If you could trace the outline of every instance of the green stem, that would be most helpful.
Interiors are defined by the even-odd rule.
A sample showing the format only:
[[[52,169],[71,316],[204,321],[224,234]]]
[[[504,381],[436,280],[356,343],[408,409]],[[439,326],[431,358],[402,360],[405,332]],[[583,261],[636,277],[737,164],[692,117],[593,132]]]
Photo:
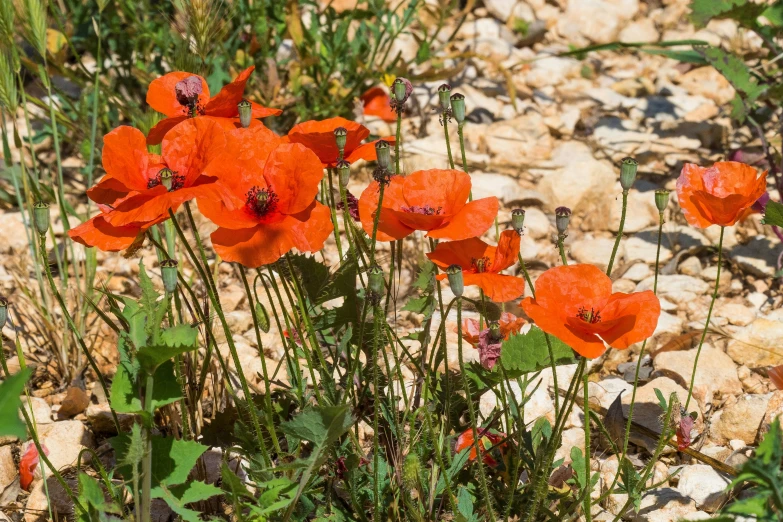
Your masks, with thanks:
[[[401,136],[402,112],[403,112],[401,107],[397,112],[396,129],[395,152],[395,174],[400,175],[402,174],[400,166]]]
[[[606,272],[607,276],[611,276],[612,269],[622,236],[627,212],[628,190],[624,190],[622,196],[622,211],[618,230],[613,248]]]
[[[564,246],[565,234],[559,234],[557,241],[557,245],[562,262],[564,266],[568,265],[567,259],[565,253]]]
[[[712,313],[717,296],[720,282],[722,259],[722,249],[725,227],[721,226],[718,248],[718,260],[716,278],[713,293],[708,312],[705,324],[700,340],[695,357],[689,386],[687,399],[684,406],[686,412],[692,397],[693,386],[699,358],[709,327]]]
[[[373,490],[375,514],[381,514],[381,508],[379,482],[379,462],[380,452],[379,441],[380,437],[379,432],[379,413],[381,409],[381,401],[379,398],[379,367],[378,360],[381,314],[382,314],[380,306],[374,306],[373,329],[373,350],[372,354],[373,374],[373,391],[374,397],[373,420]]]
[[[378,204],[373,220],[373,227],[371,239],[371,248],[370,261],[373,265],[375,263],[376,241],[378,227],[379,221],[384,195],[386,183],[382,180],[379,184],[379,195]]]
[[[151,503],[152,499],[151,495],[152,473],[152,433],[154,422],[153,392],[154,378],[152,374],[146,376],[144,406],[147,418],[144,424],[146,433],[144,454],[142,462],[141,522],[150,522],[151,518]]]
[[[341,243],[340,232],[336,211],[333,182],[333,169],[328,167],[329,204],[331,218],[334,230],[335,241],[338,252],[339,258],[341,261],[343,258],[343,252]]]
[[[449,117],[447,113],[444,113],[442,116],[443,125],[447,151],[449,166],[450,169],[454,169],[455,165],[453,159],[451,150],[449,134],[448,129],[448,119]]]
[[[592,518],[591,507],[591,495],[592,491],[591,474],[591,447],[591,433],[589,411],[590,413],[589,402],[589,373],[587,370],[584,374],[584,391],[583,391],[585,419],[585,450],[584,454],[585,460],[585,477],[586,483],[585,485],[584,514],[586,522],[591,522]]]

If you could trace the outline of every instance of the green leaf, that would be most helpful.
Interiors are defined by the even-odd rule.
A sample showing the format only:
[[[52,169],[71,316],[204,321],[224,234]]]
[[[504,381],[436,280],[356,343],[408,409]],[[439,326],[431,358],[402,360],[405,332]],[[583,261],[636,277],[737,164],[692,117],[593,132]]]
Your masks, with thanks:
[[[668,404],[662,392],[658,388],[654,388],[654,391],[658,400],[660,408],[665,412],[668,408]]]
[[[448,477],[449,484],[455,484],[455,478],[468,462],[471,448],[467,447],[454,456],[450,466],[445,472]],[[435,494],[440,495],[445,489],[445,483],[444,476],[440,474],[435,490]]]
[[[161,345],[144,346],[137,351],[137,358],[141,367],[146,372],[153,373],[160,365],[178,355],[196,349],[198,331],[188,324],[181,324],[163,331],[161,335]]]
[[[242,497],[248,499],[253,499],[255,498],[248,490],[240,479],[228,466],[224,461],[221,466],[221,474],[223,489],[229,493],[230,493],[231,497],[236,498]]]
[[[26,428],[25,424],[19,417],[19,411],[22,406],[20,398],[24,389],[25,384],[30,374],[30,369],[24,369],[16,374],[12,375],[0,383],[0,436],[13,436],[23,439],[26,437]]]
[[[118,366],[110,391],[110,404],[117,413],[140,414],[144,412],[139,395],[140,385],[138,381],[139,368],[137,363],[121,362]],[[181,399],[182,390],[175,376],[173,362],[168,361],[157,368],[154,375],[153,398],[154,408],[158,408]]]
[[[745,0],[693,0],[690,6],[692,11],[691,18],[695,25],[703,27],[712,19],[723,19],[728,18],[736,20],[743,23],[747,26],[753,24],[758,17],[764,12],[767,6]]]
[[[185,507],[188,504],[210,498],[217,495],[222,494],[222,490],[212,485],[199,481],[192,481],[186,484],[169,488],[165,487],[158,488],[157,492],[153,491],[153,497],[165,500],[169,507],[186,522],[202,522],[199,512]]]
[[[185,483],[191,470],[199,458],[208,448],[200,443],[193,441],[177,440],[171,437],[158,437],[152,437],[152,490],[153,496],[162,498],[165,488]],[[110,443],[118,455],[128,455],[131,438],[127,433],[110,439]],[[119,471],[123,476],[130,477],[132,471],[129,465],[119,465]]]
[[[765,208],[764,218],[762,219],[762,224],[774,226],[783,227],[783,204],[772,201],[768,201]]]
[[[570,453],[572,461],[572,465],[571,466],[575,473],[575,479],[580,490],[586,488],[585,459],[582,451],[579,447],[573,446]]]
[[[545,333],[537,327],[533,327],[525,334],[515,334],[502,343],[501,360],[503,366],[510,376],[516,376],[527,373],[539,371],[550,366],[549,350]],[[563,365],[576,363],[573,350],[554,336],[549,336],[549,340],[552,349],[555,365]]]
[[[693,49],[702,55],[705,59],[729,81],[736,90],[744,94],[745,100],[747,104],[753,105],[758,98],[762,95],[765,90],[764,86],[758,84],[757,79],[742,59],[719,48],[706,46],[697,46]]]

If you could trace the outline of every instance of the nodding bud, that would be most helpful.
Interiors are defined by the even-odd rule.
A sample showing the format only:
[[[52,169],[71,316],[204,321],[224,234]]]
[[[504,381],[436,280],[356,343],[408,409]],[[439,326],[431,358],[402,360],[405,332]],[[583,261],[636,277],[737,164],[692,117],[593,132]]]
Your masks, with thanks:
[[[634,183],[636,178],[638,167],[638,163],[634,158],[627,157],[622,160],[621,166],[620,181],[623,190],[626,191],[630,190]]]
[[[388,142],[384,140],[378,140],[375,145],[378,165],[381,169],[389,170],[391,163],[391,153],[390,146]]]
[[[347,140],[347,130],[343,127],[339,127],[334,130],[335,141],[341,157],[343,155],[345,147]]]
[[[569,224],[571,215],[571,209],[564,207],[558,207],[555,211],[555,218],[557,231],[561,235],[565,234]]]
[[[398,104],[403,104],[408,98],[412,92],[413,88],[411,82],[406,79],[401,77],[397,77],[393,83],[392,89],[395,100]]]
[[[160,184],[164,186],[168,191],[171,191],[173,184],[174,179],[174,175],[173,171],[167,168],[164,168],[159,172]]]
[[[375,296],[380,296],[385,294],[385,283],[383,271],[381,267],[377,265],[374,265],[369,268],[368,285],[369,291]]]
[[[521,235],[523,231],[524,227],[525,211],[522,209],[514,209],[511,214],[512,218],[512,227],[517,233]]]
[[[458,124],[462,124],[466,120],[465,97],[462,93],[455,93],[450,97],[452,112],[453,116],[458,123]]]
[[[39,201],[34,204],[33,214],[34,220],[34,224],[38,233],[43,236],[48,232],[50,216],[49,204],[43,201]]]
[[[656,207],[657,207],[658,211],[662,214],[668,205],[670,192],[666,190],[656,190],[654,195]]]
[[[248,100],[244,99],[237,104],[238,109],[239,117],[242,128],[249,128],[252,118],[252,104]]]
[[[255,304],[255,314],[259,327],[264,333],[268,333],[270,330],[270,321],[269,316],[265,308],[261,302],[257,301]]]
[[[451,107],[450,103],[451,85],[443,83],[438,89],[438,94],[440,105],[443,110],[447,110]]]
[[[2,329],[7,321],[7,316],[8,300],[4,296],[0,296],[0,329]]]
[[[350,163],[344,160],[337,161],[336,167],[338,174],[339,182],[342,188],[346,188],[350,178]]]
[[[174,259],[165,259],[160,262],[163,283],[165,291],[170,294],[172,294],[176,291],[178,283],[178,262]]]
[[[457,297],[461,297],[464,292],[464,284],[462,267],[458,265],[450,265],[446,270],[448,281],[453,294]]]

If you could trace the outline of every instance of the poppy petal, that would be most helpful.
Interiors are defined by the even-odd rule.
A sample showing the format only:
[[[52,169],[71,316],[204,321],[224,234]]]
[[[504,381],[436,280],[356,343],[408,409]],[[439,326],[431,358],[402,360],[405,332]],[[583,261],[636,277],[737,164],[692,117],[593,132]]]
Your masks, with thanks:
[[[396,139],[393,137],[384,137],[380,139],[360,145],[354,149],[347,155],[346,159],[349,163],[353,163],[361,159],[367,161],[373,161],[377,160],[376,144],[380,141],[386,141],[393,147],[396,143]]]
[[[361,97],[363,104],[363,111],[365,115],[377,116],[383,120],[389,122],[394,122],[397,118],[397,114],[391,107],[391,97],[382,87],[376,86],[365,92]]]
[[[609,277],[602,271],[593,265],[587,264],[575,264],[566,266],[558,266],[547,270],[539,276],[535,283],[536,297],[538,304],[547,309],[559,312],[561,317],[576,317],[580,307],[590,308],[591,306],[600,309],[612,293],[612,283]]]
[[[234,230],[251,228],[259,224],[259,219],[255,216],[246,210],[245,206],[240,206],[232,210],[228,208],[224,202],[209,198],[201,198],[197,200],[198,207],[201,214],[218,226],[221,227]]]
[[[486,257],[492,257],[495,253],[496,249],[478,238],[474,237],[462,240],[445,242],[439,243],[433,252],[427,253],[427,257],[437,265],[443,268],[453,265],[460,265],[464,270],[471,266],[474,260]]]
[[[159,121],[149,132],[146,139],[147,145],[155,145],[160,144],[168,132],[179,124],[189,119],[187,116],[177,116],[173,117],[169,117]]]
[[[600,338],[593,334],[589,334],[569,328],[563,320],[548,309],[538,304],[535,298],[528,297],[523,300],[521,305],[527,315],[535,322],[536,326],[545,332],[555,336],[583,356],[591,359],[602,355],[606,350],[604,343]],[[536,282],[537,297],[539,294],[538,287]]]
[[[113,226],[118,226],[147,223],[156,219],[160,216],[168,216],[169,211],[175,212],[181,204],[193,199],[202,198],[216,200],[222,200],[224,195],[222,187],[215,183],[202,183],[168,192],[164,187],[159,185],[145,192],[126,199],[115,208],[115,212],[107,214],[107,219]]]
[[[168,168],[185,178],[183,186],[187,187],[191,185],[200,177],[206,166],[222,152],[226,143],[225,133],[215,121],[205,118],[191,118],[169,131],[162,143],[162,157]]]
[[[741,194],[734,194],[724,197],[718,197],[704,191],[694,191],[691,200],[694,205],[699,211],[700,215],[704,217],[711,224],[723,226],[732,226],[737,222],[744,211],[754,203]]]
[[[443,215],[452,216],[456,214],[465,206],[471,190],[471,183],[470,176],[463,171],[447,169],[431,169],[422,171],[417,171],[405,177],[404,195],[407,206],[416,207],[428,207],[440,210]]]
[[[509,275],[484,272],[485,273],[463,273],[463,279],[465,286],[476,285],[482,289],[487,298],[495,302],[506,302],[517,298],[523,295],[525,287],[525,282],[521,278]]]
[[[112,205],[129,194],[131,190],[118,180],[110,177],[105,176],[102,180],[86,191],[88,198],[99,204]]]
[[[266,107],[254,102],[251,102],[251,114],[252,118],[265,118],[271,116],[277,116],[284,112],[280,109]]]
[[[241,128],[232,130],[226,134],[226,144],[223,152],[205,167],[204,175],[215,177],[231,189],[234,194],[244,201],[247,193],[252,187],[267,188],[266,182],[262,175],[267,160],[274,149],[279,145],[283,143],[283,139],[264,126],[260,121],[253,125],[246,129]]]
[[[382,241],[390,241],[406,237],[414,231],[400,221],[386,205],[400,205],[405,202],[402,194],[403,186],[402,178],[394,176],[384,190],[384,201],[378,221],[378,227],[375,240]],[[362,226],[368,236],[372,237],[375,215],[378,205],[380,186],[374,180],[362,193],[359,200],[359,213]]]
[[[434,230],[442,227],[448,219],[448,216],[433,214],[428,214],[413,212],[409,212],[385,208],[384,212],[393,215],[395,219],[411,229],[426,231]]]
[[[320,182],[323,178],[323,168],[320,161],[313,151],[300,144],[281,144],[269,156],[264,169],[264,177],[269,187],[278,197],[276,211],[286,214],[295,214],[304,210],[310,205],[319,191]]]
[[[199,95],[199,105],[205,105],[209,100],[209,89],[206,80],[200,76],[187,72],[178,71],[166,74],[152,81],[148,88],[146,99],[151,108],[169,117],[185,115],[186,110],[178,101],[176,95],[175,87],[177,83],[189,77],[194,76],[200,79],[202,84],[202,91]]]
[[[347,133],[346,137],[345,154],[346,158],[350,157],[350,153],[359,146],[370,133],[368,129],[359,123],[339,117],[318,121],[309,121],[298,124],[289,131],[288,136],[291,142],[300,143],[312,150],[326,166],[336,163],[339,154],[334,135],[334,130],[340,127],[346,128]]]
[[[71,239],[87,247],[96,247],[103,251],[119,251],[127,249],[136,239],[138,235],[145,230],[141,227],[134,225],[122,226],[116,227],[107,222],[104,215],[100,214],[86,221],[80,225],[68,231],[68,234]]]
[[[495,196],[481,199],[475,200],[466,204],[456,215],[452,216],[451,221],[443,227],[429,232],[426,236],[437,239],[443,239],[460,240],[481,235],[489,229],[497,215],[499,203]]]
[[[657,325],[661,310],[659,298],[650,290],[628,294],[620,293],[613,294],[601,310],[602,321],[612,322],[622,319],[609,329],[600,332],[599,335],[611,346],[618,349],[625,349],[652,336]]]
[[[119,126],[104,136],[104,146],[102,154],[102,163],[107,175],[102,179],[113,178],[130,190],[146,190],[148,181],[149,170],[156,162],[157,156],[148,153],[146,140],[142,132],[131,126]],[[116,189],[117,185],[111,185]]]
[[[757,181],[763,178],[765,183],[767,170],[760,176],[755,168],[751,166],[740,162],[729,161],[727,162],[717,162],[711,167],[704,170],[702,178],[705,191],[713,195],[721,198],[734,194],[741,194],[745,196],[749,196],[754,193],[758,184]],[[754,201],[759,198],[757,196]]]
[[[501,233],[498,244],[493,257],[490,257],[492,264],[490,272],[498,272],[507,268],[517,262],[520,249],[520,243],[521,237],[515,230],[506,230]]]

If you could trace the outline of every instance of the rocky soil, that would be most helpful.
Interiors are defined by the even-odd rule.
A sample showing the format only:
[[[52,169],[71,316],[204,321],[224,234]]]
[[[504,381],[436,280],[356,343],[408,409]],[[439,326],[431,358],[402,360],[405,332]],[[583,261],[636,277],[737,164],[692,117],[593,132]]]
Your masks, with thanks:
[[[711,67],[693,68],[661,56],[626,52],[591,53],[585,60],[554,56],[572,44],[697,39],[736,48],[752,48],[759,44],[729,21],[715,22],[698,31],[688,21],[685,0],[483,0],[458,30],[455,41],[447,46],[443,68],[454,71],[447,81],[465,96],[470,120],[464,129],[475,197],[494,195],[501,199],[500,228],[508,225],[512,208],[523,207],[527,211],[521,252],[534,277],[560,262],[553,241],[553,209],[563,204],[575,211],[566,245],[569,261],[606,266],[620,219],[619,159],[630,155],[640,162],[640,176],[629,196],[629,214],[613,278],[615,291],[652,289],[658,215],[652,195],[657,188],[672,189],[683,162],[709,164],[739,150],[752,155],[761,145],[747,128],[732,126],[727,106],[734,89]],[[724,244],[726,256],[711,326],[695,378],[693,407],[698,411],[693,448],[736,467],[746,459],[774,419],[783,412],[783,393],[771,384],[766,370],[783,362],[783,296],[774,275],[781,244],[760,222],[760,215],[726,229]],[[86,392],[61,380],[61,332],[49,330],[28,293],[37,287],[19,212],[0,211],[0,291],[14,304],[12,319],[2,331],[5,351],[10,357],[17,337],[28,365],[36,366],[31,410],[54,465],[64,470],[75,465],[81,448],[93,448],[101,454],[112,428],[105,399],[87,374]],[[699,230],[687,227],[673,199],[667,211],[658,286],[663,312],[644,355],[634,420],[658,430],[660,412],[654,388],[686,398],[699,331],[704,325],[717,270],[717,228]],[[728,500],[726,475],[674,451],[661,460],[652,481],[659,485],[644,498],[641,510],[628,520],[669,521],[684,517],[706,519]],[[445,141],[436,110],[438,81],[415,85],[413,108],[405,119],[404,170],[446,167]],[[0,445],[0,513],[0,520],[42,521],[48,517],[42,480],[37,480],[29,494],[19,489],[17,469],[27,441],[1,440]],[[221,298],[236,336],[245,373],[257,382],[261,364],[243,289],[231,266],[220,266]],[[620,395],[626,411],[640,346],[624,351],[611,350],[592,364],[592,398],[606,409]],[[136,260],[98,252],[98,280],[114,292],[138,295]],[[111,376],[116,360],[114,332],[86,313],[87,326],[102,368]],[[552,373],[547,371],[524,412],[528,421],[553,414]],[[595,447],[593,468],[601,474],[596,497],[611,483],[617,468],[617,458]],[[568,464],[571,445],[584,445],[583,414],[576,406],[565,433],[562,454]],[[268,366],[277,367],[283,350],[274,326],[262,340]],[[397,299],[403,303],[415,278],[417,254],[406,257]],[[596,509],[595,520],[609,520],[626,499],[616,494]],[[76,180],[85,158],[75,157],[65,160],[74,195],[85,189]],[[457,362],[455,317],[448,317],[450,367]],[[397,44],[399,52],[411,60],[416,49],[413,40],[404,35]],[[155,255],[146,248],[139,253],[150,272],[160,274]],[[398,328],[417,328],[421,318],[403,311]],[[377,135],[392,133],[387,123],[369,118],[365,122]],[[493,394],[483,396],[480,411],[488,416],[497,401]],[[44,142],[34,151],[41,162],[52,161],[52,152]],[[369,180],[364,172],[349,185],[357,196]],[[632,443],[635,458],[646,459],[645,440]],[[560,386],[575,372],[573,366],[558,369]],[[333,241],[322,255],[334,265],[336,250]],[[424,243],[414,237],[404,246],[414,252]],[[505,310],[523,315],[516,303],[508,303]],[[411,370],[402,368],[408,386],[413,379]],[[208,236],[210,224],[203,223],[202,237]],[[11,150],[13,161],[19,161],[19,150]]]

